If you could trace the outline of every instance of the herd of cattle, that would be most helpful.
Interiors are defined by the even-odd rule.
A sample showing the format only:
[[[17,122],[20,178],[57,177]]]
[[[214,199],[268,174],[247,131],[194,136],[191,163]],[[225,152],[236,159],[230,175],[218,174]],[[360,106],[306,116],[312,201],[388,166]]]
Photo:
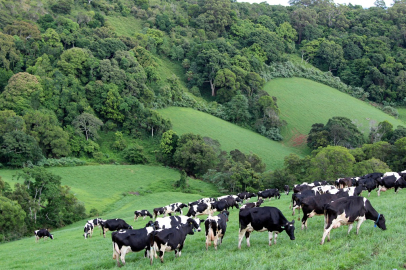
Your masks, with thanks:
[[[193,235],[195,231],[201,231],[200,223],[205,223],[206,249],[213,243],[215,248],[222,243],[226,231],[230,207],[239,209],[239,235],[238,246],[240,250],[242,240],[245,234],[247,246],[250,246],[250,235],[254,230],[260,232],[269,231],[269,245],[276,244],[276,240],[279,233],[286,231],[291,240],[295,240],[294,231],[294,219],[290,223],[279,209],[274,207],[260,207],[264,199],[281,198],[278,189],[267,189],[256,194],[249,192],[243,192],[236,195],[228,195],[216,198],[205,198],[186,204],[179,202],[158,208],[154,208],[152,214],[147,210],[138,210],[134,212],[134,221],[140,217],[153,219],[146,224],[145,228],[135,230],[122,219],[112,219],[104,220],[99,218],[88,221],[84,228],[84,235],[85,239],[92,236],[95,227],[99,227],[105,238],[107,231],[112,231],[113,257],[120,267],[120,260],[124,265],[126,253],[145,251],[145,257],[151,258],[149,263],[153,264],[153,258],[160,258],[162,263],[165,251],[173,251],[179,257],[183,248],[187,235]],[[381,191],[394,188],[396,193],[402,188],[406,188],[406,171],[401,172],[373,173],[361,177],[349,178],[341,178],[330,184],[326,181],[299,184],[294,186],[291,204],[294,216],[296,208],[303,211],[302,229],[307,228],[308,219],[316,215],[324,215],[324,232],[320,244],[324,244],[326,236],[330,242],[330,231],[343,225],[349,225],[348,234],[351,230],[354,222],[357,221],[357,235],[362,222],[368,219],[374,221],[375,225],[385,231],[385,217],[374,209],[368,199],[359,196],[366,189],[369,193],[377,187],[378,197]],[[45,229],[35,231],[36,241],[42,237],[54,237]],[[241,204],[253,197],[258,197],[258,202]],[[287,196],[290,191],[289,186],[285,185],[284,190]],[[205,220],[195,217],[199,215],[209,215]],[[188,208],[187,214],[183,215],[183,208]],[[214,212],[221,212],[214,217]],[[178,216],[172,215],[179,212]]]

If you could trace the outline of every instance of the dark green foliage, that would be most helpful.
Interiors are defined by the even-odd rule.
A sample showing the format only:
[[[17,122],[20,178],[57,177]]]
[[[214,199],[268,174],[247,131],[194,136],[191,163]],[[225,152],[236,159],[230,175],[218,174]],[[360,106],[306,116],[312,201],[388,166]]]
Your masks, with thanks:
[[[52,11],[56,12],[57,13],[65,14],[69,14],[71,11],[73,4],[74,1],[72,0],[56,0],[51,6]]]
[[[18,203],[0,195],[0,209],[2,217],[0,220],[0,242],[4,242],[6,240],[12,240],[19,237],[25,233],[26,227],[24,223],[24,219],[26,215],[25,211],[21,207]]]
[[[127,147],[123,152],[124,158],[130,162],[134,164],[143,164],[147,163],[147,159],[144,153],[143,154],[144,149],[142,146],[135,144]]]

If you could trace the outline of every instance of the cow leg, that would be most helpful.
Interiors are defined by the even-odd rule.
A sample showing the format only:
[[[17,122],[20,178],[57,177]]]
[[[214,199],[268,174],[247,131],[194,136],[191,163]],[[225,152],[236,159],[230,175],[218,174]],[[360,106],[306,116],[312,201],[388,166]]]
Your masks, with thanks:
[[[243,229],[240,229],[239,236],[238,248],[241,249],[241,243],[244,235],[247,230],[247,228]]]
[[[116,259],[117,265],[119,267],[120,267],[119,254],[119,250],[117,245],[114,241],[113,243],[113,259]]]
[[[273,232],[271,231],[267,232],[269,233],[269,246],[273,245],[272,244]]]
[[[251,232],[247,231],[246,231],[245,235],[247,243],[247,246],[250,247],[250,236]]]
[[[367,218],[360,218],[357,223],[357,236],[359,233],[359,229],[361,225],[366,219]]]
[[[303,231],[304,227],[306,227],[307,230],[307,219],[308,217],[306,213],[304,213],[302,220],[302,224],[301,228]]]
[[[277,242],[278,232],[275,232],[274,241],[275,246]]]
[[[120,257],[121,261],[123,264],[124,266],[125,264],[125,257],[127,253],[131,252],[131,247],[127,246],[123,246],[120,251],[121,256]]]
[[[217,233],[215,237],[214,238],[214,242],[213,240],[214,243],[214,247],[216,251],[217,249],[218,242],[219,238]]]
[[[333,225],[330,225],[330,227],[325,229],[324,230],[323,236],[320,244],[323,245],[326,237],[328,234],[328,241],[330,241],[330,232],[333,227]]]
[[[103,237],[106,238],[106,232],[109,230],[107,228],[103,228]]]
[[[162,264],[163,262],[164,264],[164,255],[167,245],[161,245],[161,247],[159,251],[159,256]]]
[[[347,234],[348,236],[353,227],[353,224],[349,224],[349,226]]]
[[[380,196],[381,186],[379,186],[377,191],[378,197]]]

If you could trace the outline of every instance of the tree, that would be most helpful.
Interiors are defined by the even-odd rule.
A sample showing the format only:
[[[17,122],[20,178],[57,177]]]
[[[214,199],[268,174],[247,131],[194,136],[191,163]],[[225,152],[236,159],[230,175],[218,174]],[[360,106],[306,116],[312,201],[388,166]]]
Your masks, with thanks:
[[[31,220],[35,223],[37,222],[38,214],[38,210],[51,201],[53,197],[58,196],[58,193],[61,182],[61,177],[53,174],[41,167],[36,167],[32,168],[25,168],[17,174],[17,180],[22,179],[25,185],[29,191],[32,201],[37,207],[37,208],[31,210],[30,213],[27,213]],[[43,216],[47,217],[46,212]]]
[[[175,164],[190,174],[197,174],[202,175],[207,172],[208,169],[214,168],[217,162],[217,157],[212,147],[206,145],[204,141],[200,135],[189,134],[185,134],[181,136],[178,142],[178,146],[175,152],[174,157]]]
[[[320,45],[319,49],[317,54],[328,67],[328,70],[331,71],[338,68],[338,67],[344,59],[343,56],[343,50],[341,46],[333,41],[324,40]]]
[[[80,79],[85,82],[87,81],[86,74],[88,67],[89,63],[88,61],[90,57],[88,52],[81,48],[70,48],[72,49],[66,50],[62,53],[58,62],[58,65],[66,76],[70,74]]]
[[[231,13],[231,2],[227,0],[203,0],[204,4],[202,8],[202,12],[197,19],[197,22],[203,26],[206,31],[216,32],[217,33],[221,33],[225,32],[226,28],[232,24]]]
[[[93,115],[85,112],[75,118],[72,123],[77,132],[81,134],[85,133],[86,140],[90,139],[89,138],[89,137],[93,138],[97,138],[98,136],[97,132],[102,127],[103,123],[100,119]]]
[[[313,25],[314,26],[316,24],[317,14],[315,10],[308,8],[303,8],[302,7],[295,9],[291,14],[291,21],[293,26],[296,30],[298,34],[298,44],[300,44],[302,40],[302,37],[305,27],[309,25]]]
[[[24,219],[26,215],[25,211],[21,207],[17,202],[2,196],[0,196],[0,213],[2,217],[0,220],[0,237],[2,236],[3,239],[0,238],[0,242],[2,242],[6,239],[8,240],[14,236],[21,237],[25,231],[25,226]]]
[[[221,69],[218,71],[214,80],[214,85],[219,88],[217,91],[218,98],[222,101],[225,102],[230,100],[235,94],[237,89],[238,89],[238,85],[236,85],[236,75],[230,70],[226,68],[225,69]]]
[[[353,174],[356,175],[365,175],[369,173],[379,172],[383,173],[391,171],[391,170],[387,164],[379,159],[373,158],[371,159],[365,160],[354,164],[353,169]]]
[[[12,36],[0,32],[0,67],[2,67],[7,70],[13,69],[15,62],[16,64],[19,60],[20,56],[19,55],[19,51],[16,49],[15,42]]]
[[[0,152],[1,162],[9,165],[15,167],[22,167],[25,163],[29,161],[35,164],[36,163],[43,158],[42,152],[37,142],[33,137],[28,135],[21,131],[13,131],[4,134],[1,139],[1,148]]]
[[[349,148],[353,147],[357,147],[361,146],[364,142],[364,137],[362,133],[358,130],[357,126],[352,123],[351,120],[345,117],[333,117],[326,123],[325,130],[329,131],[330,141],[331,145],[341,145]]]
[[[355,162],[355,158],[350,154],[348,149],[340,146],[327,146],[327,147],[320,149],[316,155],[311,159],[311,166],[308,170],[309,176],[313,179],[320,179],[331,180],[336,179],[342,177],[347,177],[352,176],[353,172],[352,171],[353,165]]]
[[[14,111],[19,114],[20,114],[25,110],[32,108],[32,107],[37,108],[43,100],[43,90],[39,80],[37,77],[25,72],[21,72],[16,74],[11,77],[5,89],[1,94],[0,103],[0,108],[4,110],[5,109],[9,109]]]
[[[130,162],[134,164],[144,164],[148,161],[144,153],[144,149],[142,146],[135,144],[127,147],[123,152],[124,158]]]
[[[165,164],[169,165],[173,164],[173,156],[176,150],[179,137],[173,130],[169,130],[165,132],[162,135],[160,143],[160,151],[162,155],[163,161]]]
[[[234,123],[243,123],[247,121],[250,117],[250,115],[248,111],[248,100],[245,96],[240,93],[237,93],[231,100],[231,101],[225,104],[225,109],[224,109],[226,117],[231,121]]]

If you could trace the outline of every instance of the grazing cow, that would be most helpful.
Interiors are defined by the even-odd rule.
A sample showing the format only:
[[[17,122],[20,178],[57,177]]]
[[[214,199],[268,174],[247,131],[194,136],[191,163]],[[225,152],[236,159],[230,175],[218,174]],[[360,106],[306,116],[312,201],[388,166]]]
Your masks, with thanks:
[[[138,220],[139,217],[143,217],[143,221],[147,215],[148,216],[151,218],[153,218],[153,217],[148,210],[136,210],[134,213],[134,221]]]
[[[137,252],[145,250],[145,257],[150,257],[150,262],[152,265],[152,251],[149,255],[152,241],[153,243],[154,227],[147,227],[142,229],[132,230],[120,230],[112,233],[113,251],[113,259],[116,259],[118,267],[120,264],[119,257],[124,266],[125,262],[125,257],[127,253],[133,252]]]
[[[260,198],[257,202],[253,203],[247,203],[241,207],[241,209],[252,208],[256,207],[260,207],[260,206],[264,201],[261,199]]]
[[[106,221],[100,218],[94,218],[96,219],[88,220],[87,223],[91,223],[93,226],[93,231],[96,227],[96,226],[100,228],[100,236],[101,234],[101,222]]]
[[[196,201],[192,202],[190,202],[188,204],[189,209],[191,206],[196,205],[202,203],[207,203],[205,204],[209,203],[211,204],[221,199],[211,198],[203,198]],[[221,197],[226,197],[231,195],[226,195],[228,196],[223,196]]]
[[[307,184],[295,185],[293,189],[293,192],[296,193],[302,192],[306,190],[309,190],[315,187],[316,186],[312,183],[313,184]]]
[[[183,208],[187,207],[188,205],[182,203],[180,202],[176,202],[178,203],[169,204],[171,205],[166,206],[167,212],[166,210],[166,214],[170,214],[173,213],[178,212],[182,215],[183,214],[182,209]]]
[[[52,234],[51,235],[49,231],[47,230],[49,229],[42,229],[34,231],[35,237],[36,237],[36,241],[37,243],[39,239],[43,237],[45,242],[45,238],[49,237],[49,238],[53,240],[54,238]]]
[[[290,190],[289,185],[284,185],[284,190],[286,195],[289,195]]]
[[[337,179],[335,183],[336,183],[336,187],[338,188],[351,187],[352,183],[352,178],[340,178],[338,179]]]
[[[177,216],[173,216],[161,218],[157,218],[155,222],[151,224],[147,224],[148,227],[148,225],[152,225],[157,229],[165,229],[174,228],[180,225],[185,224],[186,224],[188,219],[190,219],[190,217],[181,215]],[[201,232],[200,223],[204,221],[198,218],[194,218],[195,222],[200,226],[197,229],[198,232]]]
[[[91,223],[89,222],[88,221],[84,227],[84,235],[83,235],[86,240],[88,235],[89,237],[90,235],[90,239],[92,236],[94,227],[93,222]]]
[[[328,191],[334,189],[338,189],[335,186],[331,185],[320,185],[322,186],[318,186],[311,189],[314,190],[315,190],[321,194],[325,194]]]
[[[295,215],[295,211],[297,208],[300,212],[301,205],[301,202],[304,198],[309,197],[317,196],[321,194],[317,191],[313,190],[304,190],[304,191],[297,193],[293,193],[292,196],[292,202],[291,200],[292,208],[292,215]]]
[[[181,252],[183,248],[186,238],[187,234],[194,235],[194,230],[200,227],[192,218],[189,218],[186,224],[183,224],[175,228],[166,229],[156,232],[153,238],[153,243],[155,254],[156,259],[157,257],[157,251],[159,254],[159,256],[162,263],[164,262],[163,258],[166,251],[175,251],[175,258],[181,256]],[[152,254],[151,256],[151,265],[152,263]]]
[[[348,193],[349,196],[358,196],[362,193],[363,189],[363,187],[361,186],[357,186],[355,187],[343,188],[337,189],[333,189],[326,191],[326,194],[333,194],[344,193]]]
[[[324,205],[329,203],[332,201],[342,197],[347,197],[350,195],[346,192],[341,192],[337,194],[322,194],[319,196],[310,197],[304,198],[301,202],[301,206],[303,214],[302,223],[302,229],[306,228],[307,230],[307,219],[312,217],[316,215],[324,215]]]
[[[228,220],[229,212],[227,211],[222,211],[219,215],[215,216],[209,216],[205,221],[206,243],[206,250],[208,250],[208,246],[210,246],[212,241],[214,242],[214,246],[217,251],[217,245],[221,244],[225,234]]]
[[[235,206],[238,210],[239,208],[239,204],[241,201],[241,200],[237,195],[237,197],[234,195],[230,195],[232,196],[229,196],[223,199],[223,200],[227,201],[227,203],[233,210],[234,208]]]
[[[133,227],[126,223],[124,220],[120,219],[109,219],[102,222],[101,223],[104,239],[106,236],[106,232],[109,231],[116,231],[122,229],[133,229]]]
[[[382,178],[377,180],[378,188],[378,196],[380,196],[380,192],[383,191],[394,188],[397,195],[399,189],[401,189],[406,187],[406,182],[403,176],[396,172],[391,172],[389,173],[385,173],[383,177]]]
[[[199,204],[191,206],[189,209],[188,214],[187,212],[186,216],[191,217],[195,217],[198,215],[211,215],[213,212],[212,208],[210,203],[199,203]]]
[[[229,206],[230,207],[225,199],[221,199],[223,200],[219,200],[211,204],[212,209],[213,211],[217,211],[220,212],[224,210],[228,210]]]
[[[356,182],[357,186],[362,186],[363,190],[368,190],[368,198],[370,195],[372,190],[374,190],[377,186],[377,180],[371,177],[372,178],[362,178],[358,181]]]
[[[159,208],[154,208],[153,211],[153,218],[156,219],[158,215],[164,215],[165,218],[166,214],[166,208],[164,207],[157,207]]]
[[[352,228],[355,221],[357,221],[357,234],[359,233],[359,229],[361,225],[364,221],[368,219],[373,220],[376,225],[383,230],[386,230],[385,219],[384,215],[377,212],[372,206],[369,200],[363,197],[345,197],[336,200],[330,203],[325,205],[324,210],[325,220],[325,224],[323,236],[321,241],[321,245],[324,244],[325,237],[328,236],[328,241],[330,241],[330,233],[331,229],[340,227],[342,225],[349,225],[348,234],[349,234]]]
[[[269,198],[270,201],[272,197],[280,199],[280,195],[281,196],[277,188],[275,189],[267,189],[263,191],[259,191],[257,194],[258,198],[258,200],[260,199],[264,199]]]
[[[269,233],[269,245],[272,245],[272,241],[273,235],[275,232],[274,244],[276,244],[277,237],[280,232],[285,231],[289,236],[291,240],[295,240],[294,231],[294,219],[292,222],[288,222],[288,221],[279,209],[274,207],[260,207],[258,208],[252,208],[244,209],[240,210],[239,215],[239,237],[238,248],[241,249],[241,242],[245,234],[247,241],[247,246],[250,247],[250,243],[249,240],[251,232],[255,230],[256,231],[262,232],[267,230]]]
[[[242,201],[247,200],[247,201],[251,198],[256,196],[256,194],[251,192],[243,191],[245,192],[238,193],[237,195]]]

